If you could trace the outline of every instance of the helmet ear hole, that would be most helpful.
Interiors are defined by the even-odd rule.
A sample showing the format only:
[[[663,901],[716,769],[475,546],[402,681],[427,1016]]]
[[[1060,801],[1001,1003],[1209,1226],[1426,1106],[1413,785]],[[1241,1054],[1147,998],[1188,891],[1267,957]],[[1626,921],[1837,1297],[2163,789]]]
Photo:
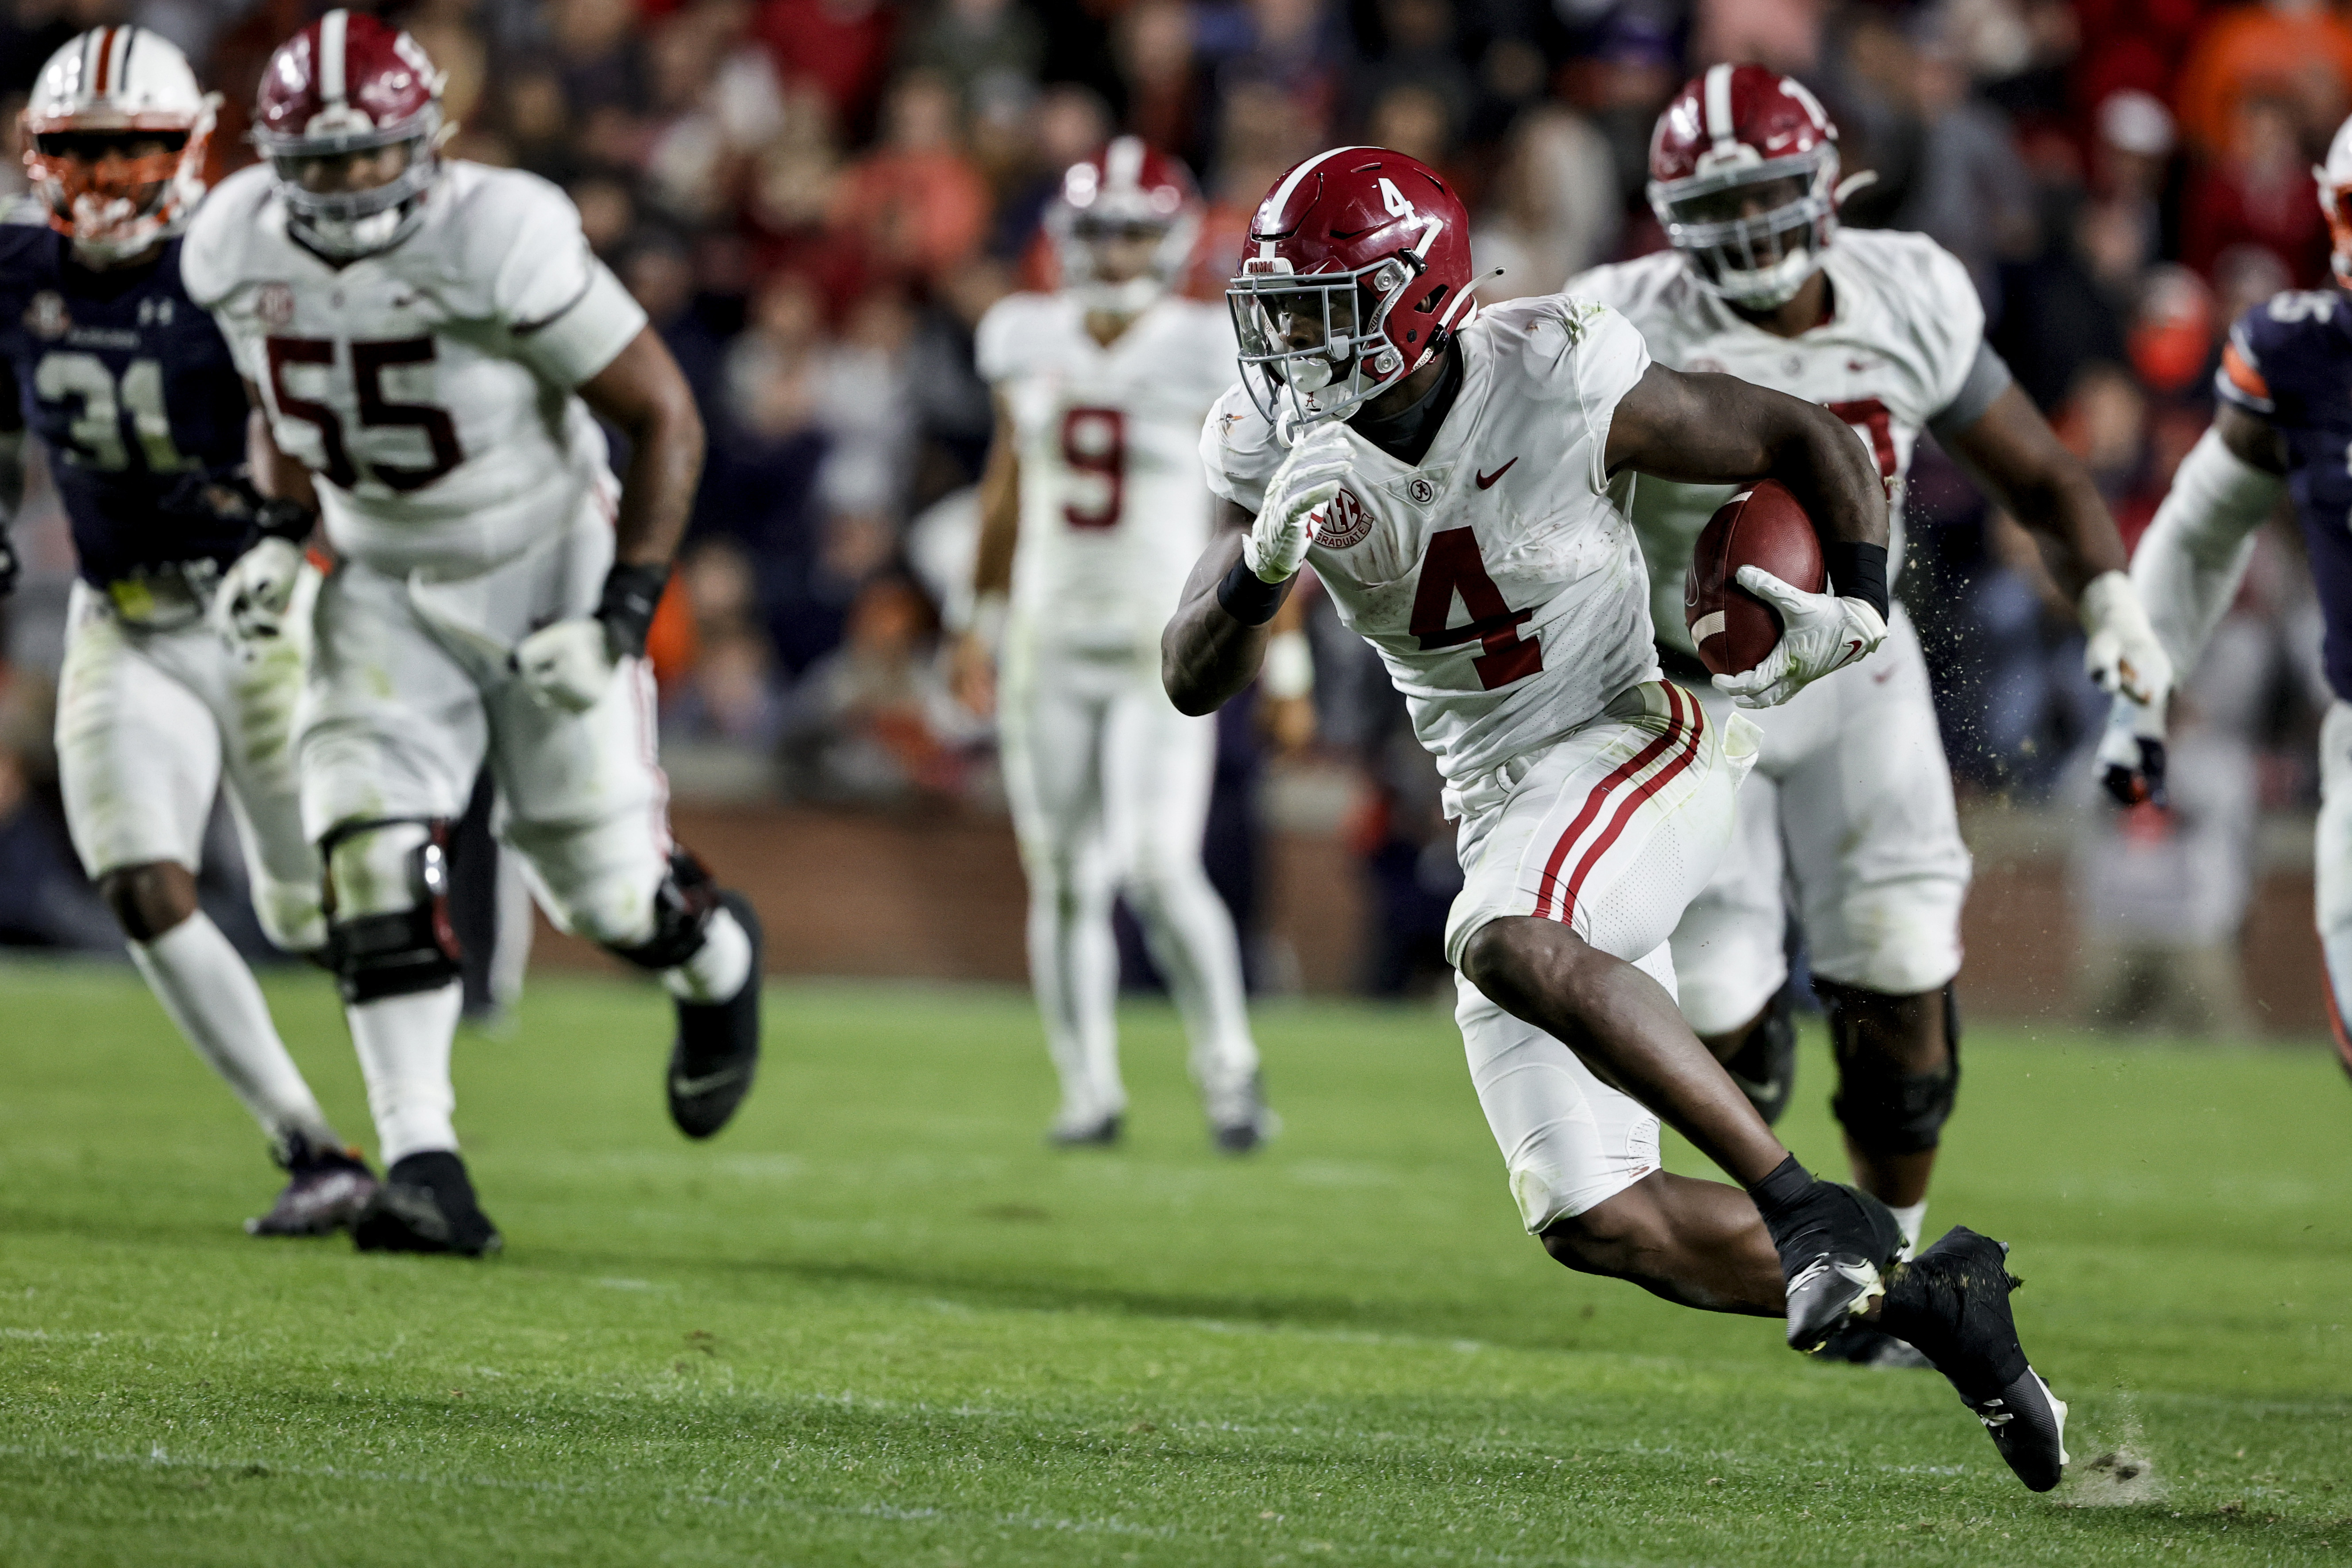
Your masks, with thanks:
[[[1416,313],[1428,314],[1434,312],[1451,290],[1451,285],[1440,282],[1415,306]]]

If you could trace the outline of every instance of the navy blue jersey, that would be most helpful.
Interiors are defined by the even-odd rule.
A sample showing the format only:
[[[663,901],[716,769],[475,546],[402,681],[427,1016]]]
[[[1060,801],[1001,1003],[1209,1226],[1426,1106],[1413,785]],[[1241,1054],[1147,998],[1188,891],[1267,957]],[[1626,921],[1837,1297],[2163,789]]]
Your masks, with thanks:
[[[2352,295],[2333,289],[2284,292],[2248,310],[2233,327],[2215,384],[2218,395],[2263,419],[2281,434],[2288,452],[2288,488],[2305,536],[2325,621],[2324,665],[2329,684],[2337,698],[2352,701]]]
[[[83,576],[100,584],[163,563],[234,559],[248,540],[247,524],[219,520],[191,501],[197,476],[224,473],[244,461],[247,401],[240,374],[214,321],[185,296],[180,275],[180,240],[169,240],[154,262],[99,271],[74,263],[66,237],[37,225],[0,222],[0,359],[14,384],[18,419],[42,440],[68,514]]]

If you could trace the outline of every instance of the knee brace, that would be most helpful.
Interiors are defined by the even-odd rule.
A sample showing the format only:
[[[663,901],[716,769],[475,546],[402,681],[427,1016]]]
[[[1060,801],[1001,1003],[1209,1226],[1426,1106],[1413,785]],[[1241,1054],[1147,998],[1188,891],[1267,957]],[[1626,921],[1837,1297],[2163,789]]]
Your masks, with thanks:
[[[326,871],[327,956],[345,1002],[354,1004],[435,990],[459,978],[459,948],[448,918],[447,821],[441,819],[393,818],[348,822],[331,829],[320,843]]]
[[[719,887],[708,869],[686,848],[673,845],[668,869],[654,898],[654,931],[646,942],[630,945],[605,943],[607,951],[638,967],[656,973],[672,969],[693,955],[701,947],[708,924],[719,907]]]
[[[1895,1155],[1923,1152],[1938,1147],[1941,1129],[1955,1108],[1958,1078],[1959,1018],[1954,987],[1948,983],[1940,994],[1948,1058],[1941,1068],[1923,1073],[1907,1072],[1874,1037],[1887,1029],[1886,1005],[1912,1002],[1923,1006],[1938,1005],[1934,998],[1894,998],[1852,987],[1821,984],[1840,1073],[1840,1087],[1832,1102],[1832,1112],[1856,1147],[1869,1153]]]

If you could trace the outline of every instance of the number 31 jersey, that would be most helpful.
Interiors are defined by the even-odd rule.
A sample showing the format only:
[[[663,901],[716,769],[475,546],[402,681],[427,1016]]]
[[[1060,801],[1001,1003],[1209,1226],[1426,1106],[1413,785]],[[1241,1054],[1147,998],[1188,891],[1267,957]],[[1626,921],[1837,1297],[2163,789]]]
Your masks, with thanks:
[[[1486,307],[1458,335],[1464,380],[1422,463],[1411,467],[1349,430],[1353,464],[1307,554],[1346,624],[1373,646],[1408,704],[1417,734],[1450,784],[1460,786],[1510,758],[1536,752],[1594,718],[1614,696],[1657,674],[1643,563],[1626,510],[1633,477],[1607,475],[1604,452],[1614,409],[1652,363],[1640,336],[1614,310],[1557,295]],[[1200,440],[1212,489],[1255,513],[1285,453],[1244,388],[1234,385],[1213,410]]]
[[[244,460],[245,400],[235,362],[212,321],[188,299],[181,285],[179,240],[170,240],[152,262],[94,272],[73,263],[68,239],[40,223],[0,222],[0,351],[23,423],[41,439],[68,513],[82,574],[100,585],[160,564],[206,559],[226,563],[243,550],[249,531],[195,506],[173,509],[167,500],[191,476],[230,470]]]
[[[1903,560],[1901,490],[1920,430],[1954,403],[1968,383],[1983,339],[1983,310],[1963,264],[1925,235],[1842,228],[1824,255],[1833,300],[1833,318],[1794,339],[1780,338],[1748,321],[1694,279],[1677,253],[1666,251],[1590,271],[1570,280],[1569,291],[1611,303],[1639,329],[1657,362],[1681,372],[1720,372],[1826,406],[1848,423],[1870,449],[1891,489],[1890,583]],[[1697,534],[1738,487],[1675,484],[1650,479],[1641,486],[1633,513],[1651,574],[1657,633],[1667,645],[1696,655],[1681,613],[1685,583]]]
[[[1235,350],[1227,311],[1187,299],[1165,296],[1137,317],[1108,348],[1086,331],[1083,305],[1067,294],[1022,293],[1003,299],[983,317],[976,332],[976,363],[1011,417],[1020,475],[1020,533],[1014,561],[1012,608],[1024,634],[1055,645],[1106,652],[1134,647],[1156,660],[1159,637],[1210,534],[1213,505],[1202,478],[1198,438],[1203,414],[1235,377]]]
[[[511,558],[570,520],[609,470],[603,433],[573,389],[609,364],[646,323],[644,313],[587,247],[575,207],[557,187],[531,174],[453,161],[426,196],[422,226],[394,248],[336,266],[295,240],[266,166],[247,167],[221,183],[198,211],[186,238],[182,264],[190,295],[215,313],[247,377],[260,389],[277,444],[315,474],[329,538],[337,549],[386,573],[466,576]]]

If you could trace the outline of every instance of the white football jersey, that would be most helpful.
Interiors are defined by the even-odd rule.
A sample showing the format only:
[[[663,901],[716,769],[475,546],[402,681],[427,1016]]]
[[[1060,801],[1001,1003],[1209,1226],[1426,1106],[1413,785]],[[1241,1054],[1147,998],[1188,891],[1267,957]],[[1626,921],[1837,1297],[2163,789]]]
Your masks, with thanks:
[[[1657,362],[1681,372],[1727,372],[1749,382],[1823,405],[1847,422],[1870,449],[1891,489],[1890,584],[1903,560],[1902,489],[1920,430],[1958,395],[1975,363],[1985,328],[1981,306],[1963,263],[1925,235],[1842,228],[1823,258],[1832,291],[1834,318],[1792,340],[1777,336],[1747,321],[1694,279],[1677,252],[1666,251],[1585,272],[1570,280],[1568,291],[1612,304],[1640,331]],[[1738,487],[1683,485],[1650,478],[1641,487],[1633,512],[1652,577],[1656,630],[1671,646],[1695,652],[1683,616],[1684,585],[1697,534]]]
[[[1612,309],[1564,295],[1513,300],[1481,310],[1460,334],[1464,383],[1420,465],[1408,466],[1349,430],[1354,464],[1307,554],[1346,624],[1375,647],[1409,706],[1417,734],[1450,783],[1464,784],[1508,758],[1533,752],[1592,719],[1619,692],[1657,675],[1645,572],[1627,512],[1633,476],[1606,474],[1605,447],[1614,407],[1651,364],[1640,335]],[[1285,453],[1244,389],[1237,384],[1219,401],[1201,437],[1211,489],[1255,513]]]
[[[610,363],[646,323],[645,314],[586,245],[576,209],[559,188],[530,174],[453,161],[427,196],[424,223],[395,247],[336,268],[293,239],[266,165],[238,171],[215,189],[194,216],[181,265],[190,296],[213,311],[248,379],[260,389],[276,443],[316,476],[328,537],[337,549],[388,573],[460,576],[493,566],[572,522],[589,490],[611,480],[603,433],[573,389]]]
[[[1183,584],[1207,542],[1213,513],[1202,470],[1198,439],[1204,413],[1236,378],[1235,346],[1227,310],[1171,296],[1149,307],[1106,349],[1085,328],[1083,305],[1066,294],[1021,293],[998,301],[976,329],[978,371],[1003,397],[1013,424],[1020,478],[1020,529],[1011,595],[1014,624],[1031,635],[1067,646],[1156,649],[1161,630],[1178,606]]]

